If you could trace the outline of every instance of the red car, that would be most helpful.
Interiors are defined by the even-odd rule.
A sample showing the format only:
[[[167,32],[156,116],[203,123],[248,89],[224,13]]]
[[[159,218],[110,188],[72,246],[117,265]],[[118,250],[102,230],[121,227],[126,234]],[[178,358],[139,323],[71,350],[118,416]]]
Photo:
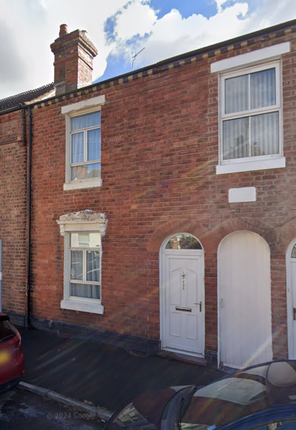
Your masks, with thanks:
[[[10,321],[9,316],[2,313],[0,313],[0,393],[1,393],[10,389],[19,383],[24,374],[25,369],[24,364],[24,357],[21,342],[21,337],[18,331]]]

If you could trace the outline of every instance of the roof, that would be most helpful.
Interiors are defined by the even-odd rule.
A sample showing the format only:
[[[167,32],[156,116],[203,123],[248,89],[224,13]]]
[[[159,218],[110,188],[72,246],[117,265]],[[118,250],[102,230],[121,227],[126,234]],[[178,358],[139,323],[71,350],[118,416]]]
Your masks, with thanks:
[[[93,91],[103,90],[107,88],[126,83],[141,78],[182,66],[220,55],[244,47],[251,46],[255,43],[274,39],[296,31],[296,19],[266,28],[209,46],[203,47],[193,51],[187,52],[177,56],[163,60],[157,63],[102,81],[97,80],[88,86],[80,88],[70,92],[56,96],[55,92],[54,83],[49,84],[42,87],[0,100],[0,114],[4,113],[8,110],[18,109],[27,104],[31,104],[36,103],[36,107],[40,107],[47,106],[56,102],[69,99],[79,93],[81,95],[88,94]]]
[[[277,25],[244,35],[209,46],[203,47],[193,51],[187,52],[177,56],[169,58],[143,68],[137,69],[127,73],[104,80],[96,80],[90,85],[56,96],[56,95],[43,101],[37,102],[34,107],[39,108],[45,107],[65,100],[70,100],[74,97],[88,95],[92,92],[103,91],[111,87],[115,87],[133,81],[154,75],[191,64],[195,62],[213,60],[223,54],[227,54],[238,49],[249,47],[257,43],[272,41],[277,38],[285,36],[291,33],[296,33],[296,19],[291,21],[282,23]]]
[[[50,96],[53,95],[54,89],[54,83],[50,83],[41,87],[12,96],[0,100],[0,112],[23,106],[34,101],[38,101]]]

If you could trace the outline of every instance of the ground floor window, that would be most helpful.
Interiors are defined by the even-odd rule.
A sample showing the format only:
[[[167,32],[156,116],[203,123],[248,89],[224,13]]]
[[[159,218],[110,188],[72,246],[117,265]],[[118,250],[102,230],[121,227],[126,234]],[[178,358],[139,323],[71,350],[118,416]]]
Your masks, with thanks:
[[[80,233],[76,232],[70,234],[70,295],[74,297],[79,297],[95,299],[101,299],[101,286],[100,282],[101,276],[101,237],[100,233],[94,232]]]
[[[102,237],[105,233],[107,226],[107,221],[104,214],[97,213],[92,211],[85,211],[62,215],[57,222],[60,226],[61,233],[64,237],[64,298],[61,303],[61,308],[100,314],[103,314],[104,308],[102,305],[101,262],[102,250]]]

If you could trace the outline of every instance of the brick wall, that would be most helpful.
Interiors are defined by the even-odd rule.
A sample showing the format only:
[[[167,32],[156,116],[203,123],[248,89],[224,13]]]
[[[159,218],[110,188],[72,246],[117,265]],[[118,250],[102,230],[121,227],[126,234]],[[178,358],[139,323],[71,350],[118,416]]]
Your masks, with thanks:
[[[3,242],[2,259],[3,278],[2,287],[2,309],[14,314],[25,315],[26,303],[26,253],[27,249],[26,220],[27,211],[26,204],[27,172],[27,150],[26,148],[24,118],[22,110],[5,116],[0,116],[0,178],[1,182],[0,191],[0,237]]]
[[[278,334],[286,331],[286,282],[285,253],[290,241],[296,237],[295,207],[296,199],[294,188],[296,150],[294,142],[296,134],[295,109],[295,34],[286,35],[273,40],[255,42],[250,46],[238,49],[235,53],[242,53],[291,39],[291,53],[285,54],[283,62],[284,124],[284,143],[287,165],[285,169],[217,175],[215,170],[218,160],[218,76],[210,73],[210,62],[231,56],[232,52],[101,90],[90,91],[86,96],[75,96],[69,99],[33,109],[32,256],[32,307],[33,317],[159,340],[159,249],[163,240],[172,233],[184,230],[197,236],[205,250],[206,350],[217,351],[217,251],[219,243],[226,235],[238,230],[249,230],[260,234],[270,246],[273,314],[273,332],[275,336],[275,356],[286,356],[287,346],[286,337],[279,339]],[[61,215],[87,209],[105,213],[109,221],[106,235],[103,240],[102,283],[102,301],[105,308],[104,316],[59,309],[63,296],[63,263],[64,243],[56,221]],[[107,102],[102,108],[102,188],[63,191],[65,176],[65,119],[61,112],[62,106],[103,94]],[[257,202],[228,204],[228,189],[247,186],[257,188]],[[13,148],[22,149],[20,143]]]

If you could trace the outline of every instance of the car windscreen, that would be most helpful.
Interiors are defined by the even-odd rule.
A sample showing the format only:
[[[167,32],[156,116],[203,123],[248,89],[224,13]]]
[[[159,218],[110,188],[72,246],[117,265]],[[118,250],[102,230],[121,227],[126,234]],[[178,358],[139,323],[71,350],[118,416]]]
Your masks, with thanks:
[[[262,410],[269,408],[270,406],[266,384],[266,366],[262,366],[261,370],[255,372],[247,372],[241,373],[222,379],[207,386],[196,390],[188,407],[181,419],[180,426],[183,429],[201,429],[201,428],[215,425],[217,428],[235,421],[245,416],[250,415]]]

